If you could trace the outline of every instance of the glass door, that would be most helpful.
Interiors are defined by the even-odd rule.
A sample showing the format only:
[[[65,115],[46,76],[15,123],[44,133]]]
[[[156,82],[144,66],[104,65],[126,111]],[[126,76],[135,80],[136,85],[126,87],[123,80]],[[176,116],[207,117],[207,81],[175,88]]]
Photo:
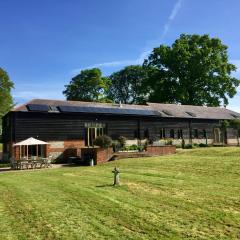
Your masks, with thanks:
[[[85,145],[88,146],[93,146],[94,144],[94,140],[99,136],[100,136],[104,135],[105,131],[105,125],[103,124],[98,123],[96,124],[93,123],[89,124],[91,123],[86,123],[85,126]]]

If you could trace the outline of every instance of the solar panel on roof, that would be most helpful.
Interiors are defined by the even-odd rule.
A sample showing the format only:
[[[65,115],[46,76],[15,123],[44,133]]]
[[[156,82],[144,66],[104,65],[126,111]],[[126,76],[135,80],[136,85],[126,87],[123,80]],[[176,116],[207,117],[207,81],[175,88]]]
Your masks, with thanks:
[[[49,107],[49,111],[52,112],[59,112],[58,107],[53,105],[50,105]]]
[[[48,105],[34,104],[28,104],[27,107],[29,111],[35,111],[48,112],[49,108],[49,106]]]
[[[59,106],[60,111],[63,112],[87,113],[106,114],[111,114],[130,115],[137,115],[152,116],[156,116],[156,113],[153,111],[149,110],[131,109],[114,108],[110,108],[92,107],[74,106]]]
[[[185,113],[190,116],[193,117],[197,117],[197,115],[196,114],[192,112],[186,111]]]
[[[171,111],[167,110],[162,110],[163,113],[169,116],[173,116],[173,113]]]

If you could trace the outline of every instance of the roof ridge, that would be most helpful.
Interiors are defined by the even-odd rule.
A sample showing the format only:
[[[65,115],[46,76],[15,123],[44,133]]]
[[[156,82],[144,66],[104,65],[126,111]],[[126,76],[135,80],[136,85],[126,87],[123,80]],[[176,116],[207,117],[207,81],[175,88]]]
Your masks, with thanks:
[[[226,108],[221,106],[214,106],[198,105],[189,105],[185,104],[169,103],[157,103],[147,102],[147,104],[152,105],[150,104],[165,105],[178,106],[182,107],[180,106],[187,107],[199,107],[210,108],[225,109],[230,110]]]
[[[31,101],[24,104],[22,105],[26,105],[32,102],[37,101],[56,101],[60,102],[77,103],[81,103],[94,104],[111,105],[120,105],[120,103],[113,103],[115,102],[109,103],[104,102],[88,101],[73,100],[69,100],[53,99],[47,99],[35,98],[37,99],[32,99]],[[121,105],[126,106],[147,106],[149,105],[143,104],[129,104],[121,103]]]

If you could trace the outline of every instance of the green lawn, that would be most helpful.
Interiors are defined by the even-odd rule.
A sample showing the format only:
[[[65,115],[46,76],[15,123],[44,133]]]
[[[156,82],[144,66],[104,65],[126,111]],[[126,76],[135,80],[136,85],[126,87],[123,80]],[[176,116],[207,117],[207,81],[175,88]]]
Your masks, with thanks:
[[[78,167],[54,169],[0,173],[0,239],[93,239],[209,239],[240,239],[240,148],[203,148],[191,150],[181,150],[175,155],[170,156],[136,159],[125,159],[93,167]],[[121,171],[121,187],[112,187],[112,170],[115,165],[119,166]]]

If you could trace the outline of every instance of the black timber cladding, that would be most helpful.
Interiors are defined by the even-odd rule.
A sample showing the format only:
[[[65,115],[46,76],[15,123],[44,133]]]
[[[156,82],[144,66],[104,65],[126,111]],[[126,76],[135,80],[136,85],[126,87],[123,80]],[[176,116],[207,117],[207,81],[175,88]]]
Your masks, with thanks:
[[[17,141],[26,139],[28,137],[38,137],[44,140],[54,140],[75,139],[84,138],[84,123],[97,121],[106,123],[107,129],[107,134],[112,137],[119,135],[123,135],[129,139],[133,139],[137,136],[143,137],[147,131],[150,137],[153,136],[160,137],[160,129],[165,128],[167,131],[166,137],[170,137],[168,132],[173,129],[177,133],[178,129],[182,129],[184,137],[189,138],[189,126],[193,129],[206,130],[209,136],[212,135],[213,127],[220,127],[219,121],[223,119],[232,119],[240,117],[239,113],[234,112],[226,109],[194,106],[188,106],[172,104],[157,104],[139,105],[90,103],[80,102],[35,99],[26,104],[19,107],[7,114],[6,119],[10,118],[10,124],[8,127],[4,122],[3,137],[5,142],[10,140]]]
[[[106,123],[107,129],[107,134],[114,139],[118,136],[124,136],[129,139],[134,139],[136,136],[136,132],[140,131],[140,137],[144,139],[144,131],[148,129],[150,137],[154,136],[159,137],[160,129],[164,128],[168,131],[173,128],[176,132],[179,129],[185,129],[184,134],[188,138],[188,131],[189,121],[185,119],[174,119],[172,118],[168,119],[164,118],[132,116],[118,116],[114,115],[110,116],[98,114],[92,115],[85,113],[86,114],[78,113],[55,113],[31,112],[15,112],[15,122],[14,141],[18,141],[23,140],[29,137],[35,137],[47,141],[56,140],[60,141],[70,139],[84,139],[85,131],[84,123],[89,122],[97,122]],[[213,127],[219,126],[219,121],[213,120],[201,120],[195,119],[191,121],[192,128],[205,129],[207,130],[210,137]],[[139,125],[141,129],[138,129]]]

